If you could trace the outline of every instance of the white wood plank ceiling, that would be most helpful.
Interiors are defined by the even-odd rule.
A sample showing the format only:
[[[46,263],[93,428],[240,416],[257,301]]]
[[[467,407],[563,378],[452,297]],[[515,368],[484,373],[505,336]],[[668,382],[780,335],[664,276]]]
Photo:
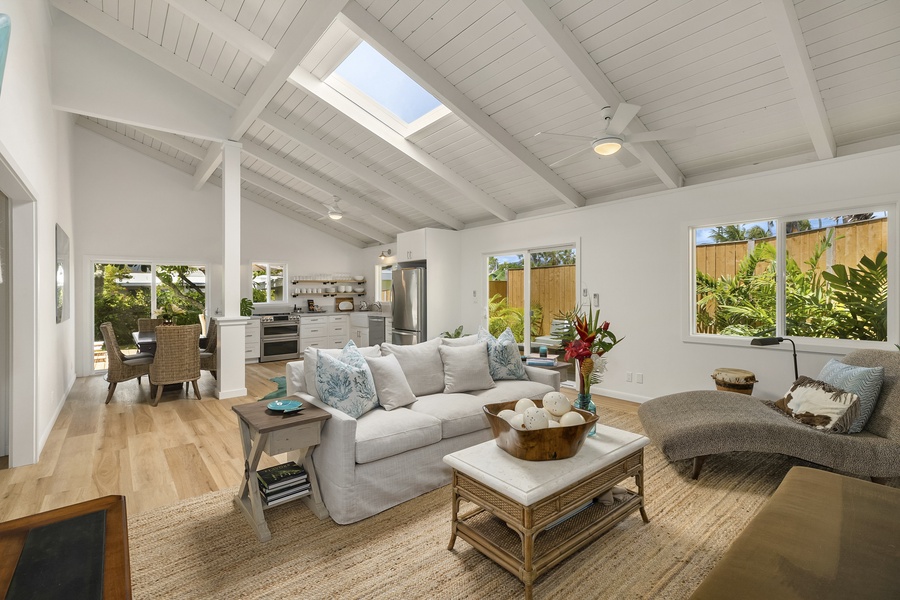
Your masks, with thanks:
[[[54,7],[107,37],[234,108],[230,136],[243,144],[242,184],[245,197],[358,246],[388,241],[400,232],[426,226],[456,228],[566,210],[602,201],[900,144],[900,1],[888,0],[353,0],[346,3],[311,0],[50,0]],[[362,39],[366,40],[450,108],[452,113],[406,138],[320,80]],[[220,143],[102,119],[93,114],[77,123],[193,175],[196,185],[217,184]],[[694,125],[697,134],[684,140],[627,146],[642,162],[630,168],[587,151],[558,165],[550,166],[580,146],[535,135],[539,131],[593,136],[603,131],[602,108],[624,102],[642,106],[626,133]],[[339,196],[347,219],[321,221],[333,196]]]

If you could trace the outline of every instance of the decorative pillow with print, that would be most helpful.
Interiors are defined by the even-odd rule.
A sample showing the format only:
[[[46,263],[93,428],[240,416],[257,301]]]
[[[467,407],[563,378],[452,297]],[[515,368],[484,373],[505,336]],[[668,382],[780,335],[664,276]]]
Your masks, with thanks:
[[[846,364],[832,358],[823,368],[819,374],[817,379],[836,387],[856,394],[860,399],[860,406],[859,413],[849,430],[850,433],[857,433],[862,431],[872,414],[878,401],[884,377],[884,367],[860,367]]]
[[[518,345],[510,328],[508,328],[497,338],[480,326],[477,336],[479,342],[483,341],[487,343],[487,350],[490,374],[493,380],[521,380],[527,378]]]
[[[379,405],[373,377],[364,357],[353,342],[349,341],[339,356],[335,358],[321,351],[317,351],[316,386],[319,397],[324,403],[345,413],[356,419]]]
[[[859,396],[853,393],[832,386],[823,382],[802,375],[792,386],[786,395],[775,403],[775,407],[802,423],[821,430],[829,430],[836,433],[848,433],[852,424],[859,414],[860,406]]]

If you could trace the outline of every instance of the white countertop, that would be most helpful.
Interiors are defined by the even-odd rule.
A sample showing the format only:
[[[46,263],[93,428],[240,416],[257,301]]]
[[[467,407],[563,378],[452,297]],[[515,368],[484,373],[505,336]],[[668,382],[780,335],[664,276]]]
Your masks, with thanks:
[[[503,450],[493,440],[444,456],[444,462],[454,469],[524,505],[529,506],[577,482],[602,468],[610,465],[647,445],[650,441],[644,436],[598,424],[596,436],[587,438],[576,456],[564,460],[528,461],[514,458]]]

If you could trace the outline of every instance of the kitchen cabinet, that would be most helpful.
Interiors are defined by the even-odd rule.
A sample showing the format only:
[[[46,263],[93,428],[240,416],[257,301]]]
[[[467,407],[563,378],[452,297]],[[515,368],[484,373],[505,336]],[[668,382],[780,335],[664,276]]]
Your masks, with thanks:
[[[299,347],[302,352],[306,347],[321,348],[326,348],[331,347],[328,343],[328,317],[324,315],[320,316],[302,316],[300,319],[300,340]]]
[[[329,347],[334,348],[342,348],[346,345],[350,338],[349,329],[349,317],[345,315],[328,315],[327,335]]]
[[[368,313],[352,313],[349,318],[350,324],[350,339],[359,347],[364,347],[369,345],[369,326]]]
[[[428,228],[406,232],[397,234],[398,259],[400,262],[409,261],[427,260],[427,240]]]
[[[393,321],[392,317],[385,317],[385,341],[388,343],[392,343],[392,332],[393,328],[392,325]]]
[[[261,332],[260,317],[252,317],[246,322],[245,335],[245,363],[259,362],[261,351],[260,336]]]

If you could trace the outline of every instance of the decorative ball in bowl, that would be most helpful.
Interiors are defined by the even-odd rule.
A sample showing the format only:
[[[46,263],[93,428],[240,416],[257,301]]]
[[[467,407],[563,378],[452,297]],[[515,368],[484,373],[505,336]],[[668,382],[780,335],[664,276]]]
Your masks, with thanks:
[[[566,459],[575,456],[582,446],[591,429],[598,422],[598,417],[590,412],[570,407],[568,413],[575,413],[583,417],[583,422],[572,425],[532,429],[519,428],[515,425],[520,421],[513,417],[509,420],[499,415],[503,410],[516,411],[519,400],[501,403],[487,404],[482,408],[490,424],[497,445],[513,457],[525,460],[537,461]],[[530,422],[542,423],[542,416],[537,413],[531,413],[527,416],[523,416],[523,421],[531,416]],[[544,400],[534,400],[533,405],[538,408],[544,408]],[[572,417],[565,420],[580,421]],[[517,413],[524,415],[528,409]]]

